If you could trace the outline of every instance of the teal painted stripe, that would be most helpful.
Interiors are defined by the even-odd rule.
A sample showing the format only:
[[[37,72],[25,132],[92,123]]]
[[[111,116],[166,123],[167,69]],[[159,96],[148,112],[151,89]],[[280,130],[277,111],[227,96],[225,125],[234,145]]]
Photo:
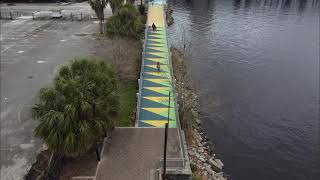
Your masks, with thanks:
[[[177,127],[177,116],[176,112],[175,101],[172,90],[173,89],[171,73],[172,68],[169,59],[170,52],[169,52],[167,40],[167,31],[166,27],[161,27],[154,31],[148,29],[145,42],[145,53],[143,61],[144,66],[142,69],[142,75],[140,78],[142,82],[141,85],[141,94],[139,115],[138,124],[139,127],[154,127],[150,124],[156,124],[160,127],[164,127],[162,122],[168,118],[168,110],[170,110],[169,116],[170,122],[170,127]],[[161,102],[156,101],[160,99],[147,99],[142,97],[169,97],[169,91],[171,92],[170,103],[170,107],[167,99],[167,103]],[[162,108],[161,113],[159,109],[159,111],[153,111],[142,109],[144,108]],[[156,67],[158,61],[160,64],[160,72],[158,72],[157,65]],[[155,90],[148,89],[148,87],[155,88]],[[154,80],[149,80],[152,79],[157,79],[160,81]],[[162,123],[153,123],[156,121]],[[148,120],[154,122],[147,122]],[[168,108],[167,110],[164,108]]]

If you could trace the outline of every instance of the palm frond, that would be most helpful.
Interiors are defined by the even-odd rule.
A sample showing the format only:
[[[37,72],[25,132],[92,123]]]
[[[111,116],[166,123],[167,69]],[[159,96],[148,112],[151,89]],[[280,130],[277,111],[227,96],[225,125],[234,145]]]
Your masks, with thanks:
[[[35,134],[43,139],[50,148],[65,154],[79,153],[84,151],[98,139],[106,128],[111,128],[115,125],[109,118],[117,104],[116,88],[115,79],[111,67],[104,62],[93,59],[80,58],[75,60],[69,65],[62,67],[57,75],[54,79],[53,86],[41,89],[39,95],[39,101],[32,108],[33,115],[39,123],[35,129]]]

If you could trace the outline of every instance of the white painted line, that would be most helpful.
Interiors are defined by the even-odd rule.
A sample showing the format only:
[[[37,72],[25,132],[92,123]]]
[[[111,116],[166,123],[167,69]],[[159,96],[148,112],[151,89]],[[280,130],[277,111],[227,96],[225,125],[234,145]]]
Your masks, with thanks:
[[[36,61],[36,63],[45,63],[47,61],[43,61],[39,60],[40,61]]]
[[[59,41],[64,42],[67,40],[63,39]]]
[[[18,51],[18,53],[23,53],[25,51]]]
[[[27,20],[34,18],[33,17],[33,16],[21,16],[16,19]]]
[[[28,144],[21,144],[18,146],[22,149],[28,149],[34,146],[34,144],[30,143],[26,143]]]

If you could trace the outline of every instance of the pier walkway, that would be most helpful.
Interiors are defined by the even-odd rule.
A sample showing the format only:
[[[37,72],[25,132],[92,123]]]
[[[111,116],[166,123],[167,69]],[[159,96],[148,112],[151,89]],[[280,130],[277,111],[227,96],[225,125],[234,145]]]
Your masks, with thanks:
[[[169,122],[169,127],[173,128],[177,127],[177,112],[172,82],[172,67],[170,57],[170,51],[168,46],[167,31],[164,8],[161,1],[157,1],[152,4],[149,2],[147,26],[148,26],[146,31],[144,49],[143,59],[140,78],[140,88],[138,102],[137,127],[164,127],[165,123]],[[156,31],[151,28],[153,22],[156,26]],[[157,64],[161,67],[158,70]]]
[[[121,180],[125,179],[136,180],[162,180],[164,140],[165,132],[164,128],[166,123],[169,122],[166,163],[166,171],[168,179],[181,180],[191,180],[191,171],[190,164],[187,153],[184,133],[179,124],[178,112],[173,84],[173,74],[167,35],[167,27],[165,18],[164,5],[167,2],[163,0],[157,0],[148,4],[148,11],[147,28],[145,32],[145,36],[144,47],[139,85],[139,89],[137,107],[136,127],[117,127],[105,141],[102,153],[102,158],[98,166],[95,180]],[[153,23],[157,26],[154,31],[151,27]]]

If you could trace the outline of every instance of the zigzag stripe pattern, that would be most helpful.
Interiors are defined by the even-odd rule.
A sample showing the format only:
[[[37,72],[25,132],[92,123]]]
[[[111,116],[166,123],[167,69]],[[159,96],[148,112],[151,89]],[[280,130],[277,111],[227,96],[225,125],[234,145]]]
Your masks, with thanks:
[[[177,128],[175,100],[172,94],[172,89],[171,64],[169,61],[169,52],[168,48],[166,26],[163,5],[157,3],[154,5],[149,5],[147,24],[150,28],[154,22],[157,29],[148,28],[145,42],[144,57],[143,62],[142,75],[140,78],[142,81],[140,105],[138,124],[139,127],[164,127],[165,123],[169,122],[169,128]],[[157,66],[158,62],[161,65],[159,70]],[[171,96],[169,99],[169,93],[170,92]]]

